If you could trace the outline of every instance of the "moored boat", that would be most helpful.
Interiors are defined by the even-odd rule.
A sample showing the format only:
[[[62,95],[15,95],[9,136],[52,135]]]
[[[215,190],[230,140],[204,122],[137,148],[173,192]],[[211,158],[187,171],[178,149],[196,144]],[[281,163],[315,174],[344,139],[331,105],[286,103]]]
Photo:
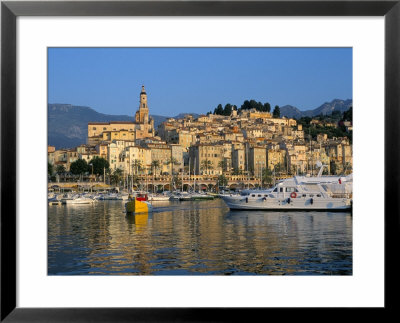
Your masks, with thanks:
[[[148,196],[148,200],[151,201],[166,201],[170,200],[170,196],[161,194],[149,194]]]
[[[76,196],[71,199],[67,199],[63,201],[63,204],[69,205],[72,204],[90,204],[95,202],[95,200],[91,198],[83,196],[78,196],[80,195]]]
[[[61,198],[62,200],[62,195],[60,194],[56,195],[58,194],[49,194],[48,197],[48,204],[51,205],[57,205],[62,204]]]
[[[213,197],[215,196],[204,193],[193,193],[191,196],[192,200],[212,200],[215,198]]]
[[[152,211],[152,207],[151,203],[148,202],[147,199],[143,199],[139,197],[132,197],[125,203],[125,207],[126,213],[134,214],[141,213],[147,213]]]
[[[322,176],[322,170],[316,177],[307,176],[298,176],[280,181],[272,189],[264,190],[246,190],[237,195],[228,194],[220,196],[231,210],[312,210],[331,211],[350,210],[352,207],[352,175],[343,177],[339,176]]]

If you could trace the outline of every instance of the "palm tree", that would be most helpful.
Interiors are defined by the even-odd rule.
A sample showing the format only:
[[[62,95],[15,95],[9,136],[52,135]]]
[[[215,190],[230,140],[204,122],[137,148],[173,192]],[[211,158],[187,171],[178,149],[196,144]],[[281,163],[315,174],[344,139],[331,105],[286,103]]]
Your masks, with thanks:
[[[158,160],[154,160],[151,162],[151,166],[153,170],[152,173],[153,171],[153,175],[155,174],[157,170],[160,166],[160,161]]]
[[[178,177],[180,176],[175,175],[174,177],[173,175],[173,186],[177,189],[178,187],[182,187],[182,180]]]
[[[346,171],[349,175],[352,171],[352,165],[348,162],[346,162],[344,168],[343,173],[346,174]]]
[[[172,157],[169,158],[169,159],[165,161],[166,166],[167,165],[171,165],[171,177],[173,174],[173,165],[178,165],[182,164],[178,162],[176,158]]]
[[[223,175],[219,175],[217,181],[217,188],[222,187],[223,187],[227,186],[228,182],[228,179]]]
[[[153,178],[153,193],[154,191],[154,180],[155,174],[157,170],[160,166],[160,162],[159,160],[155,160],[151,162],[151,166],[153,170],[152,172]]]
[[[231,174],[236,175],[242,175],[243,174],[243,170],[238,168],[234,168],[233,173]]]
[[[134,159],[131,165],[132,169],[135,169],[135,175],[137,175],[140,169],[141,170],[142,168],[142,164],[140,160],[136,159]]]
[[[173,175],[173,165],[178,165],[182,164],[178,162],[177,159],[171,156],[168,160],[165,161],[166,166],[167,165],[171,165],[171,172],[170,177],[171,179],[170,190],[172,189]]]
[[[141,160],[135,159],[133,159],[131,164],[130,166],[132,170],[131,181],[131,189],[133,186],[133,184],[137,184],[139,183],[139,179],[138,174],[139,172],[142,168],[142,164]]]
[[[218,162],[218,167],[222,169],[222,174],[224,174],[227,168],[228,164],[226,160],[224,159]]]
[[[212,168],[213,167],[213,163],[210,160],[206,159],[205,161],[204,159],[201,163],[201,167],[200,167],[203,171],[205,168],[206,172],[207,173],[208,173],[208,169]]]
[[[113,172],[111,176],[111,182],[114,182],[116,186],[118,186],[123,174],[123,172],[120,168],[116,168]]]
[[[273,181],[272,172],[269,168],[264,168],[262,174],[262,185],[267,184],[268,186],[271,185]]]

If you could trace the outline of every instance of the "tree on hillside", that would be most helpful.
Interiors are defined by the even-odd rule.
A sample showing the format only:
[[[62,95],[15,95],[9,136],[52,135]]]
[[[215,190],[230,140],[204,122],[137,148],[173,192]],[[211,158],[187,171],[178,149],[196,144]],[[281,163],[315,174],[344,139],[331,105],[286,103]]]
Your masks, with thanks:
[[[266,112],[270,112],[271,111],[271,107],[269,103],[267,102],[268,103],[264,103],[263,107],[263,111]]]
[[[273,111],[273,117],[275,118],[279,118],[280,116],[280,109],[278,105],[276,105]]]
[[[352,123],[352,108],[351,106],[348,110],[343,113],[343,118],[341,118],[345,121],[351,121]]]
[[[228,103],[229,104],[226,104],[224,108],[223,115],[228,116],[230,116],[232,112],[232,105]]]
[[[243,110],[247,110],[251,109],[250,101],[249,100],[245,100],[243,104],[241,105],[241,109]]]
[[[217,115],[223,115],[224,111],[224,110],[221,104],[218,104],[217,108],[214,109],[214,114]]]
[[[336,120],[340,120],[342,116],[342,113],[340,111],[336,111],[336,110],[332,112],[331,117],[332,119]]]

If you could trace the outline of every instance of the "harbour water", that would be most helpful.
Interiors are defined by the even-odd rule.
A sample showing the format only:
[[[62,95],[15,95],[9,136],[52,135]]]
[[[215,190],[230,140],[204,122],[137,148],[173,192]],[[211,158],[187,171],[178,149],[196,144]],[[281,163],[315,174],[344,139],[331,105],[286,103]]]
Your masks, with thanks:
[[[71,205],[48,205],[48,275],[352,275],[352,213],[303,212],[230,211],[221,199],[208,201],[176,201],[154,202],[154,212],[147,214],[130,215],[124,214],[124,201],[99,201],[93,204]]]

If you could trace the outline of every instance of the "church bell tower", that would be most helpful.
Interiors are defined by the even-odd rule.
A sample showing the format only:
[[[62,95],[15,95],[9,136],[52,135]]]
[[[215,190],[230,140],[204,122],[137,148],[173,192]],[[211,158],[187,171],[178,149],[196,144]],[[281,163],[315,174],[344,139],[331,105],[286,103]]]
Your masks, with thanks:
[[[136,113],[135,118],[136,123],[145,124],[147,124],[149,121],[149,111],[147,103],[147,95],[144,86],[142,86],[142,89],[140,93],[140,102],[139,109]]]

